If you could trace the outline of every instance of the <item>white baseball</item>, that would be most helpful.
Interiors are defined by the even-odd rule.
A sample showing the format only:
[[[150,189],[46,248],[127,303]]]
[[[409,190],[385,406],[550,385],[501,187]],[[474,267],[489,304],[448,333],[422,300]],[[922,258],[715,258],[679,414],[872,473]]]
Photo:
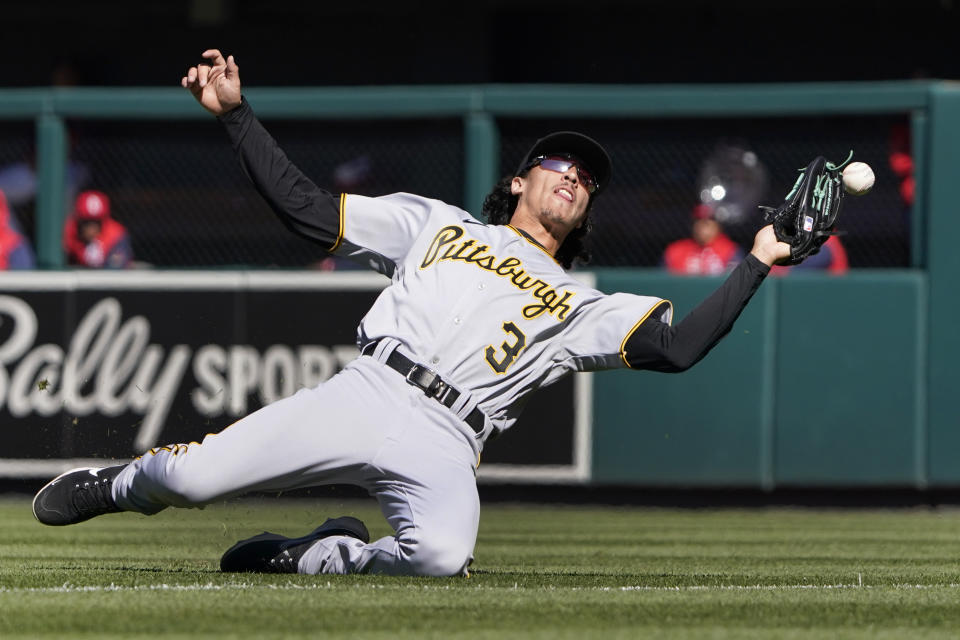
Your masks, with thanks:
[[[874,185],[875,178],[874,173],[870,166],[863,162],[853,162],[843,169],[842,174],[842,179],[845,190],[849,194],[858,196],[868,193]]]

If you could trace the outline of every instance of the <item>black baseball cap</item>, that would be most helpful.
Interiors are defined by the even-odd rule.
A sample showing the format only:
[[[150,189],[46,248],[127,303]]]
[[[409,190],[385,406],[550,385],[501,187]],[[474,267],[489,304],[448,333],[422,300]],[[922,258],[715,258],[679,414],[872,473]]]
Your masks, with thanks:
[[[555,154],[569,154],[580,160],[597,181],[598,188],[595,196],[603,192],[610,179],[612,171],[612,164],[609,156],[602,146],[595,140],[581,133],[570,131],[558,131],[550,134],[538,140],[530,149],[519,166],[515,175],[518,175],[528,168],[535,159],[540,156]]]

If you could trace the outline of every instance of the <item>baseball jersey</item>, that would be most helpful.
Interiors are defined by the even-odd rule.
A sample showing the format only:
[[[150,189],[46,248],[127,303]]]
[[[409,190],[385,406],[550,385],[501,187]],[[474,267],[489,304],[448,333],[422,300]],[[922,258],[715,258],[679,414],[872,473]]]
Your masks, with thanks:
[[[660,298],[619,293],[607,295],[574,279],[540,245],[513,226],[482,224],[465,211],[442,202],[410,194],[400,193],[376,198],[342,195],[342,232],[335,245],[335,253],[363,262],[393,279],[361,321],[358,332],[360,345],[386,336],[398,339],[407,351],[455,387],[472,393],[479,406],[501,431],[514,423],[529,393],[572,372],[625,367],[623,346],[632,329],[655,311],[662,322],[670,322],[672,306]]]

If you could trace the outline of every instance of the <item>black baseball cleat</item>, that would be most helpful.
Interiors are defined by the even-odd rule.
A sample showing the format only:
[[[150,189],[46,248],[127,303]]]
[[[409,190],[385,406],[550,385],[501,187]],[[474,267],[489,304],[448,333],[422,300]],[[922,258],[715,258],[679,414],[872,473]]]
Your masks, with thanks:
[[[363,522],[350,516],[329,519],[309,534],[299,538],[291,538],[267,532],[238,542],[225,552],[220,561],[221,572],[296,573],[300,558],[317,540],[332,536],[349,536],[360,540],[365,543],[369,542],[369,533]]]
[[[72,469],[58,476],[42,488],[35,496],[32,506],[34,515],[39,522],[47,525],[60,526],[78,523],[100,515],[122,511],[114,502],[111,492],[113,480],[126,465],[97,468],[92,467]]]

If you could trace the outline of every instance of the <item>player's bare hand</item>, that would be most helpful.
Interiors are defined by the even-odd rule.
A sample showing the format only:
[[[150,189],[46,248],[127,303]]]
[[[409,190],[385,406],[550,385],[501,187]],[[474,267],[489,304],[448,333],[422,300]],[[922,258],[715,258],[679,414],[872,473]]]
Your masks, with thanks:
[[[189,90],[201,105],[215,116],[220,116],[241,104],[241,85],[239,75],[239,68],[231,54],[225,59],[218,49],[210,49],[203,52],[202,57],[209,61],[209,65],[202,63],[194,67],[190,67],[181,81],[181,85]]]
[[[777,240],[772,224],[761,228],[755,236],[754,243],[751,253],[759,260],[768,266],[772,266],[790,257],[790,245]]]

